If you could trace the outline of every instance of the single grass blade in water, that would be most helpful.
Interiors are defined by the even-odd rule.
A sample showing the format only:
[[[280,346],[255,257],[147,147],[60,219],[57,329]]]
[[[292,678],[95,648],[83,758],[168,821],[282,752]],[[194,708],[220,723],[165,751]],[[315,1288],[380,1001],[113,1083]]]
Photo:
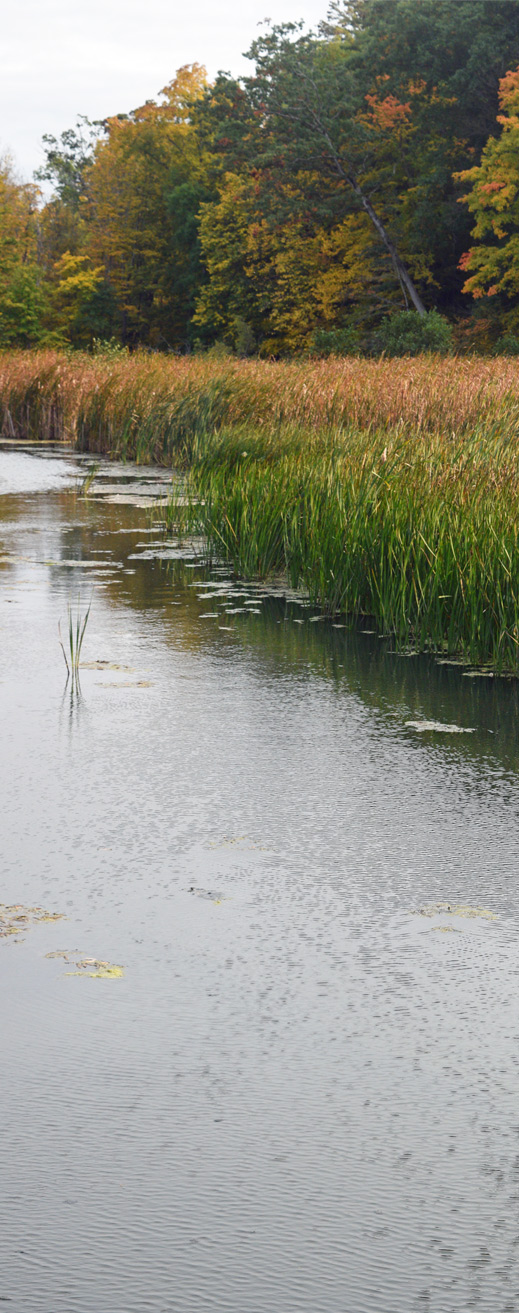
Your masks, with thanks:
[[[59,640],[67,669],[67,677],[72,679],[73,686],[79,687],[79,671],[81,651],[90,614],[92,602],[92,597],[85,613],[81,613],[81,594],[78,595],[75,611],[70,602],[68,608],[68,655],[65,649],[61,633],[61,621],[58,626]]]

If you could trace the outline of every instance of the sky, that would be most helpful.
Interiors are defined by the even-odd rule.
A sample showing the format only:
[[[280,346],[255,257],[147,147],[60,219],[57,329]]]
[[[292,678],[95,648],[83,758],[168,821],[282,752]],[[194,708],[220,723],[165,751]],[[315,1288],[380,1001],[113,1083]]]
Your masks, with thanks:
[[[211,77],[222,67],[236,75],[248,69],[243,54],[259,31],[258,24],[269,17],[274,23],[302,19],[311,28],[326,17],[327,0],[4,0],[0,41],[0,153],[11,152],[19,174],[28,180],[43,160],[41,137],[46,131],[57,135],[74,124],[79,113],[95,119],[130,110],[155,96],[181,65],[196,61],[205,64]]]

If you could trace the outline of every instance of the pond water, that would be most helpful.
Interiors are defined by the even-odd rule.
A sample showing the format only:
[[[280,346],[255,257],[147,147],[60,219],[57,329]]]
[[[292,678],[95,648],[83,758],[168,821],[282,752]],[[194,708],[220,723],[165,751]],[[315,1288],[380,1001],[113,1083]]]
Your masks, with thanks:
[[[105,466],[89,498],[78,495],[81,460],[61,449],[0,449],[0,659],[2,846],[0,901],[23,909],[38,907],[67,919],[28,918],[20,934],[0,934],[1,1163],[0,1296],[13,1313],[463,1313],[516,1313],[519,1308],[518,708],[516,684],[431,660],[394,654],[389,640],[336,627],[283,591],[245,586],[189,548],[164,550],[149,502],[165,495],[165,473]],[[68,684],[56,626],[80,591],[82,610],[93,599],[82,656],[80,696]],[[96,976],[98,961],[124,967],[122,977]]]

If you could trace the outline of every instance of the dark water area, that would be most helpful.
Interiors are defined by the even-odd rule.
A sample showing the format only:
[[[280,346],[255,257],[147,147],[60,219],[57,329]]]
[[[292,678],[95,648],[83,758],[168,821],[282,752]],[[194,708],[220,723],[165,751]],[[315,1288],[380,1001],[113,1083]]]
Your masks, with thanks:
[[[43,908],[67,919],[29,925],[21,935],[0,936],[1,1080],[0,1302],[17,1313],[519,1313],[518,696],[516,681],[471,674],[460,667],[392,653],[390,640],[333,626],[303,601],[238,583],[225,566],[162,544],[151,501],[164,493],[164,474],[110,466],[103,499],[77,495],[85,465],[66,451],[0,449],[1,903]],[[82,656],[80,697],[68,685],[56,627],[80,592],[82,608],[93,598]],[[58,955],[62,951],[124,966],[122,978],[92,978]]]

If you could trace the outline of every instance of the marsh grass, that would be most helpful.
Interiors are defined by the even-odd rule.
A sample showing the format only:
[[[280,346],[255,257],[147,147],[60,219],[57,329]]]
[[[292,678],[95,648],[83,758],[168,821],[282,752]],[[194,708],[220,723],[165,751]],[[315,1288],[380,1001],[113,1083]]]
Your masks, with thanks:
[[[186,475],[186,489],[166,510],[167,527],[181,536],[205,534],[212,549],[232,560],[238,572],[249,577],[283,574],[330,614],[345,613],[352,623],[367,614],[401,646],[428,649],[519,673],[519,362],[511,358],[337,359],[273,363],[208,357],[174,358],[140,354],[115,358],[48,352],[0,353],[0,424],[5,436],[67,438],[81,449],[146,462],[173,464]]]
[[[508,435],[476,431],[470,439],[445,441],[440,435],[417,443],[401,432],[366,435],[353,430],[348,433],[330,433],[312,444],[290,431],[273,444],[248,432],[246,449],[236,435],[221,436],[211,452],[192,466],[190,477],[189,530],[204,534],[214,551],[232,561],[238,573],[248,578],[285,574],[293,588],[303,588],[329,615],[346,614],[352,624],[363,616],[372,616],[380,633],[391,634],[401,648],[457,654],[472,662],[515,671],[519,670],[519,457]]]
[[[470,437],[478,425],[490,429],[496,423],[513,438],[519,427],[519,361],[513,358],[442,358],[427,356],[391,360],[333,359],[322,361],[268,362],[255,360],[217,359],[209,356],[169,357],[139,353],[118,358],[48,351],[0,353],[0,431],[2,436],[73,441],[83,451],[102,452],[142,462],[188,464],[202,454],[215,435],[249,426],[255,430],[263,428],[273,437],[290,426],[306,434],[308,441],[327,431],[354,427],[367,435],[400,428],[415,439],[434,432],[448,438]]]
[[[84,638],[91,610],[92,598],[85,612],[81,611],[81,597],[79,593],[75,609],[69,602],[68,611],[67,648],[61,635],[61,621],[58,625],[59,640],[67,670],[67,683],[70,678],[73,691],[80,692],[80,680],[79,673],[81,652]]]

